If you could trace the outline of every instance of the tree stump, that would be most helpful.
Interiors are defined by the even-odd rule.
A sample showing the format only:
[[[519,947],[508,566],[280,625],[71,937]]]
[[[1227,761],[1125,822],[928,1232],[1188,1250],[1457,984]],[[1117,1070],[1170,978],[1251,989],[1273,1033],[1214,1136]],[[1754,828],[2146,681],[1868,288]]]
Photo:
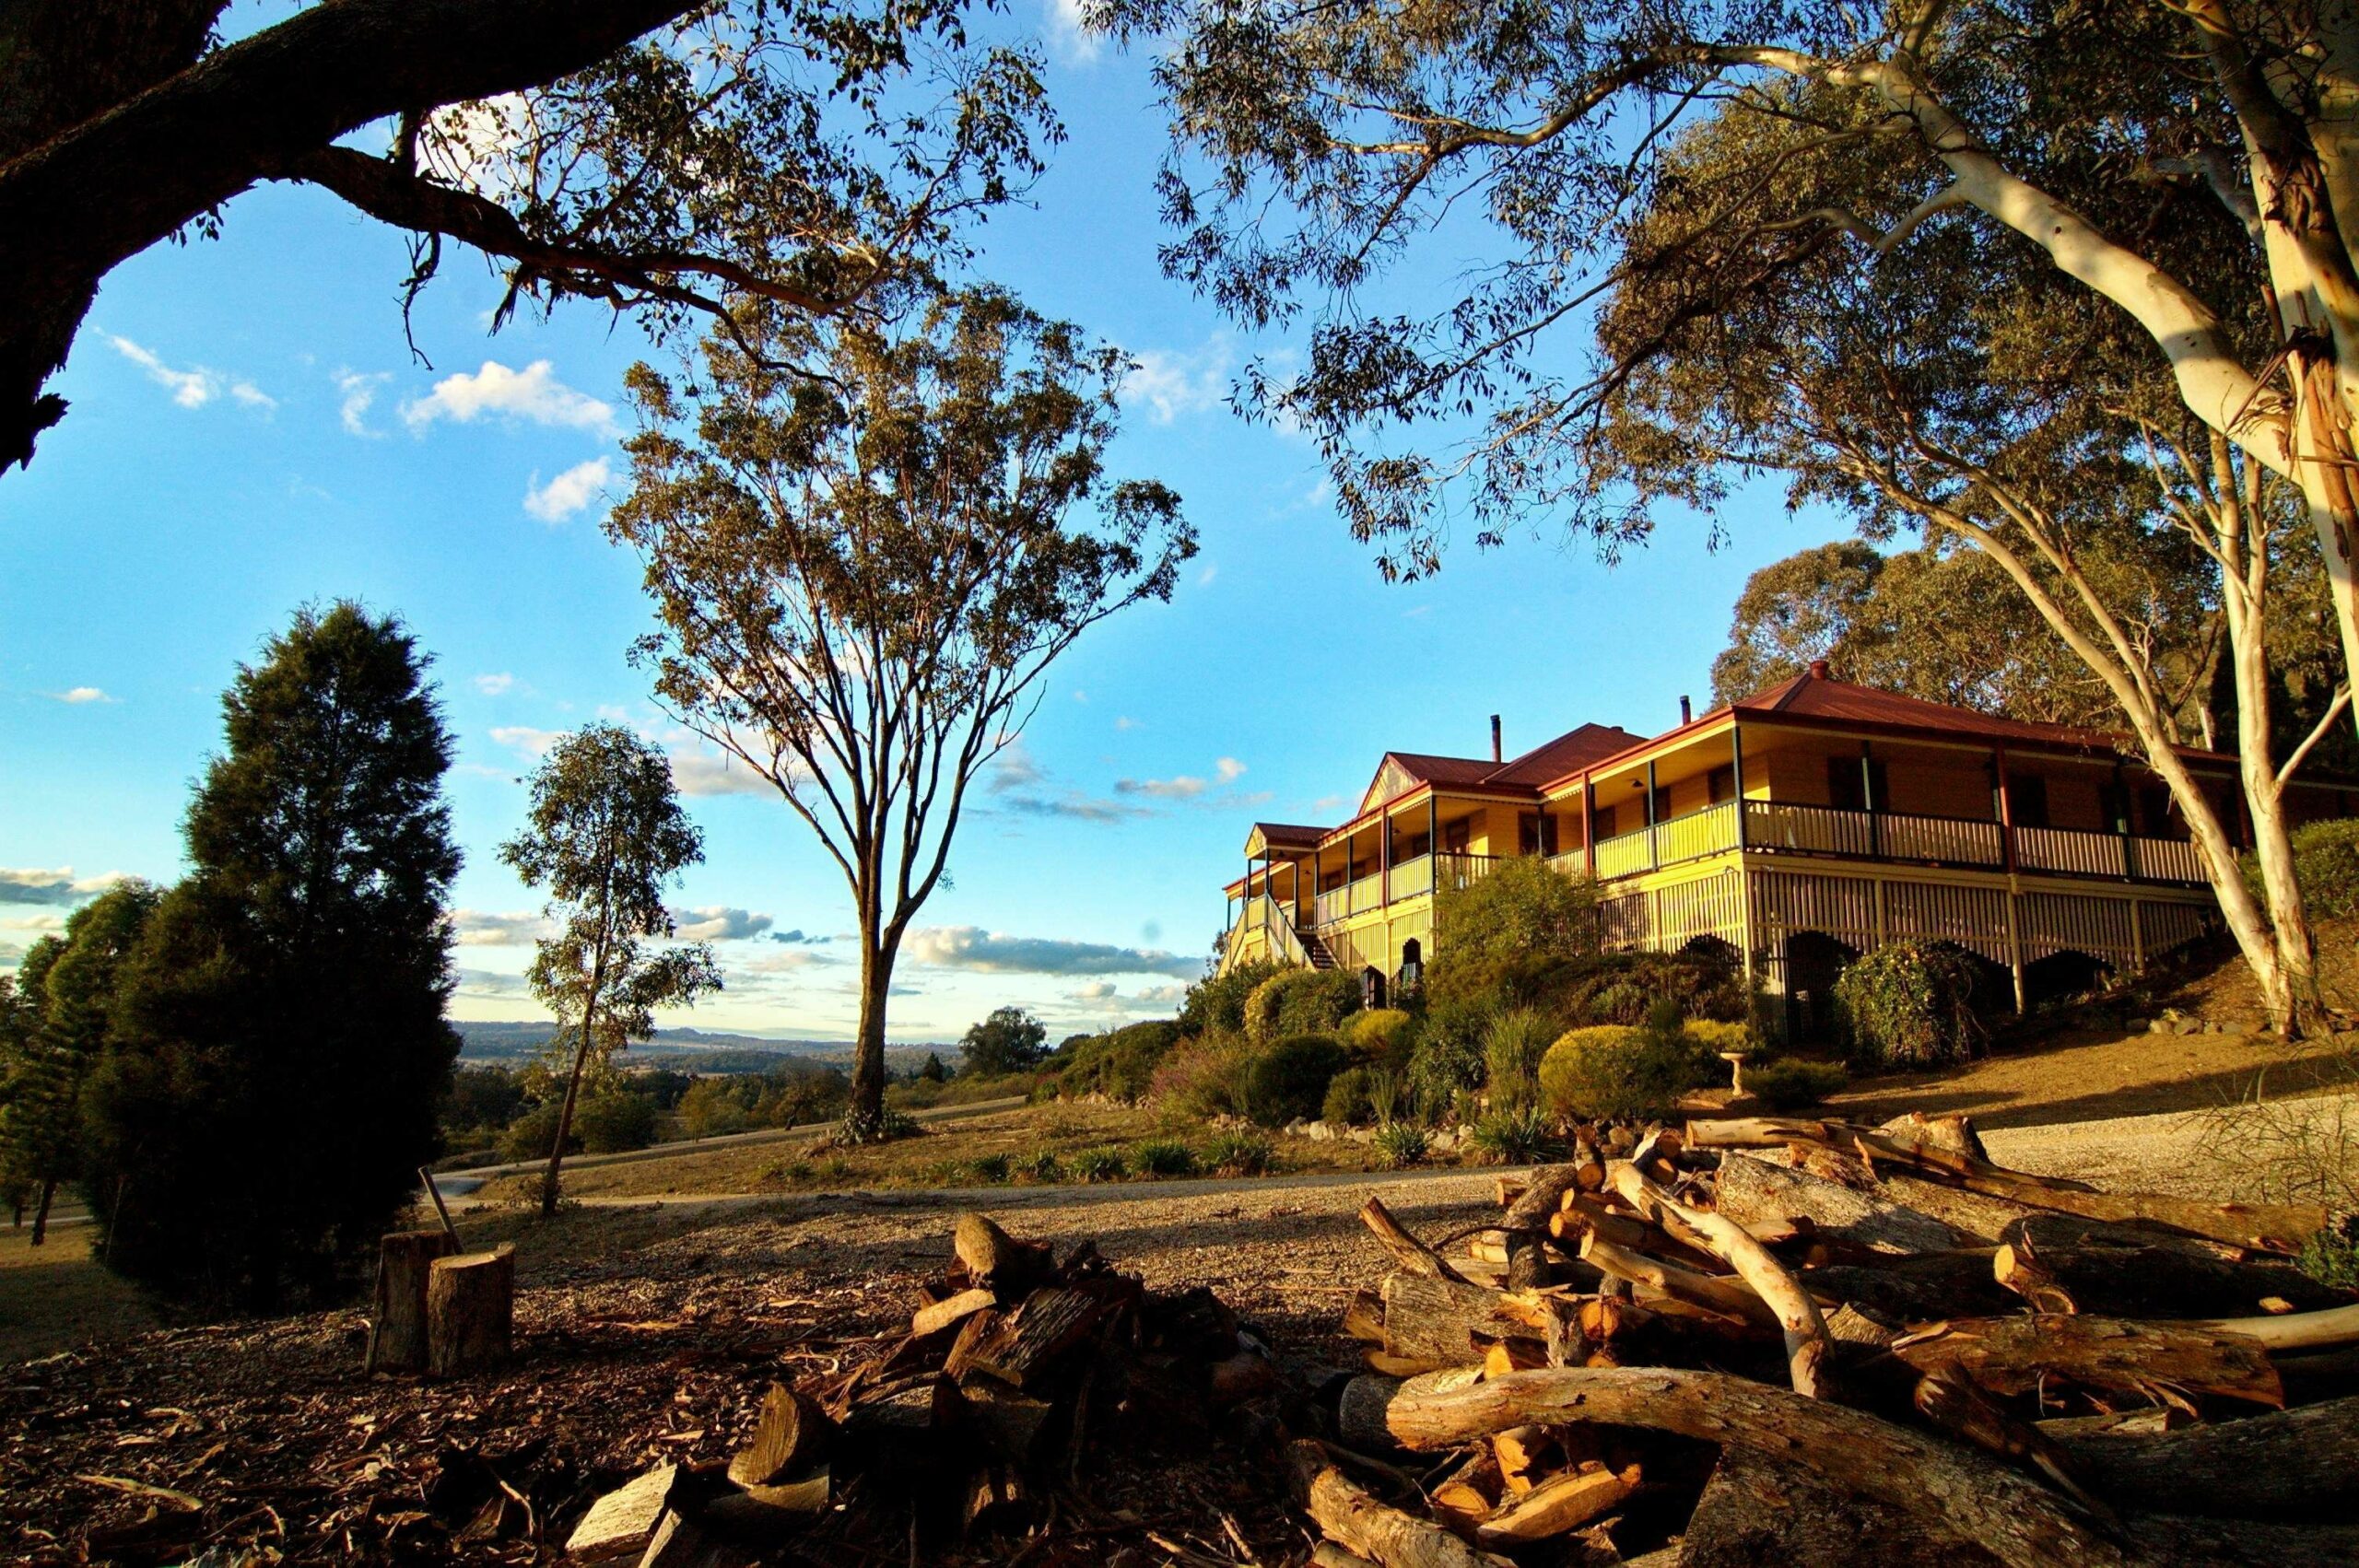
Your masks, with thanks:
[[[437,1259],[430,1266],[427,1304],[429,1373],[438,1377],[460,1376],[502,1364],[511,1355],[515,1260],[513,1245],[505,1243],[492,1252],[459,1255]]]
[[[381,1237],[365,1365],[368,1371],[421,1372],[428,1364],[427,1305],[430,1265],[457,1252],[456,1240],[441,1228],[390,1233]]]

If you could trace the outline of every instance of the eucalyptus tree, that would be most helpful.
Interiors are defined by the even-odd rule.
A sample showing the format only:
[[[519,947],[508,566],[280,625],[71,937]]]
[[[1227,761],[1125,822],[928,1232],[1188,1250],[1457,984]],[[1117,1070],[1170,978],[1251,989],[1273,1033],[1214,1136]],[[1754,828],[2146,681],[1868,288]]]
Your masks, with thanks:
[[[1320,437],[1346,516],[1396,573],[1432,569],[1454,493],[1490,541],[1515,521],[1553,514],[1614,547],[1645,536],[1662,500],[1717,508],[1741,474],[1785,473],[1797,498],[1834,501],[1880,541],[1905,528],[1981,551],[2106,690],[2185,815],[2280,1026],[2296,1028],[2315,1008],[2307,937],[2278,810],[2288,773],[2343,704],[2282,757],[2271,753],[2269,577],[2285,551],[2288,509],[2316,543],[2351,657],[2349,528],[2329,318],[2312,308],[2351,266],[2327,199],[2283,206],[2287,169],[2338,159],[2333,59],[2295,47],[2301,18],[2260,8],[1915,3],[1883,9],[1753,5],[1461,6],[1369,13],[1210,2],[1109,7],[1117,20],[1180,29],[1161,69],[1178,146],[1165,175],[1167,211],[1182,230],[1165,261],[1250,321],[1285,319],[1320,296],[1303,370],[1248,376],[1249,402]],[[2192,568],[2218,621],[2236,693],[2239,752],[2268,895],[2244,888],[2225,820],[2178,756],[2185,709],[2158,632],[2167,581]],[[1485,221],[1494,252],[1428,313],[1379,315],[1361,296],[1422,237],[1462,244]],[[2271,50],[2267,92],[2248,91]]]
[[[677,928],[664,900],[665,884],[703,858],[701,834],[679,806],[669,761],[662,749],[616,724],[593,724],[557,741],[533,775],[528,828],[500,847],[500,857],[529,886],[548,888],[557,930],[538,942],[528,982],[555,1015],[559,1027],[547,1050],[551,1066],[563,1071],[562,1097],[540,1196],[543,1215],[554,1215],[560,1193],[560,1170],[585,1075],[594,1067],[603,1073],[615,1052],[652,1034],[656,1008],[688,1005],[722,983],[710,946],[701,942],[648,952],[642,939],[671,937]]]
[[[912,919],[942,882],[973,779],[1022,732],[1047,668],[1092,626],[1131,604],[1168,598],[1195,543],[1174,492],[1156,481],[1111,479],[1104,455],[1118,428],[1123,356],[988,288],[929,298],[881,326],[759,308],[706,344],[702,364],[685,380],[640,366],[631,379],[643,428],[631,441],[634,489],[608,520],[610,536],[641,554],[660,626],[638,646],[672,712],[764,778],[818,839],[851,889],[860,939],[859,1028],[847,1134],[868,1138],[882,1129],[887,1000],[898,949]]]
[[[1850,7],[1743,0],[1337,8],[1301,0],[1097,0],[1097,25],[1171,40],[1158,67],[1176,140],[1162,193],[1178,234],[1166,265],[1257,323],[1320,306],[1303,373],[1248,378],[1251,401],[1319,436],[1355,531],[1385,541],[1391,570],[1430,570],[1453,486],[1485,538],[1538,509],[1567,508],[1612,539],[1642,531],[1645,521],[1586,486],[1577,436],[1638,364],[1661,352],[1676,330],[1752,295],[1790,287],[1809,259],[1829,255],[1869,286],[1926,226],[1963,226],[2016,249],[2132,336],[2179,404],[2248,462],[2294,486],[2320,552],[2347,667],[2359,663],[2352,561],[2359,542],[2353,427],[2359,418],[2359,14],[2346,0],[2121,0],[2061,7],[2019,0],[1895,0]],[[1498,238],[1482,264],[1458,271],[1437,310],[1388,312],[1362,295],[1421,240],[1486,221]],[[1689,274],[1663,314],[1593,359],[1575,355],[1591,304],[1707,248],[1723,263]],[[1751,155],[1717,163],[1706,181],[1674,167],[1684,126],[1744,124]],[[1444,425],[1436,451],[1395,451],[1389,427]],[[2210,252],[2172,245],[2199,205],[2213,217]],[[1634,234],[1632,210],[1684,219]]]
[[[751,296],[818,315],[858,310],[874,288],[956,252],[965,218],[1018,191],[1038,170],[1034,146],[1060,135],[1041,95],[1034,53],[970,44],[964,24],[984,0],[326,0],[224,42],[228,0],[19,0],[0,8],[0,469],[29,461],[35,440],[66,412],[47,384],[65,360],[102,279],[119,263],[165,240],[219,234],[234,197],[265,181],[311,186],[408,236],[407,300],[437,270],[446,241],[480,252],[504,270],[509,287],[494,325],[523,300],[593,299],[666,331],[687,320],[726,319],[725,299]]]

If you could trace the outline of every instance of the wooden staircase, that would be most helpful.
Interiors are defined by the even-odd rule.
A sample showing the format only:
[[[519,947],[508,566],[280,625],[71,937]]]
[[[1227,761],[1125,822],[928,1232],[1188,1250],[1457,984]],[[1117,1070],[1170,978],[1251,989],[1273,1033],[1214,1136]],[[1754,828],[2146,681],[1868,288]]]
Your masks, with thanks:
[[[1313,968],[1317,970],[1332,970],[1339,966],[1337,961],[1321,938],[1314,932],[1302,930],[1297,928],[1297,937]]]

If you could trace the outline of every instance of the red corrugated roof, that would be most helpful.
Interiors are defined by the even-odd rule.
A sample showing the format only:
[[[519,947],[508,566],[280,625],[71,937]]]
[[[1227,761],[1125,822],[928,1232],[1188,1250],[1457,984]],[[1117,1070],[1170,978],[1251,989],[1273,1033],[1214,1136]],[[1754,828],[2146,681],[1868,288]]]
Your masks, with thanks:
[[[1417,782],[1439,785],[1469,787],[1482,784],[1499,765],[1485,759],[1391,752],[1385,755],[1387,759],[1398,763]]]
[[[1312,844],[1322,838],[1329,830],[1323,827],[1302,825],[1266,823],[1257,823],[1252,825],[1252,831],[1260,833],[1265,841],[1271,843]]]
[[[2066,725],[2011,719],[1918,698],[1805,672],[1731,705],[1738,716],[1768,715],[1878,724],[1973,734],[1992,739],[2100,749],[2112,749],[2118,738],[2105,731]]]
[[[1643,737],[1614,726],[1586,723],[1503,765],[1493,765],[1484,782],[1490,784],[1514,784],[1535,788],[1645,741]]]

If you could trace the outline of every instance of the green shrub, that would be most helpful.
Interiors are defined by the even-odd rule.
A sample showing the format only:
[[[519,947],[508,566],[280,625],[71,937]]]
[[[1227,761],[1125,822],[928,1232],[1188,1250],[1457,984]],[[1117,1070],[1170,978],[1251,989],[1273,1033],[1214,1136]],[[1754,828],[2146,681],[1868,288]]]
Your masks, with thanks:
[[[1443,889],[1435,905],[1435,925],[1449,933],[1449,941],[1434,963],[1428,982],[1438,997],[1468,997],[1486,988],[1494,966],[1576,958],[1595,953],[1598,940],[1595,884],[1588,879],[1560,873],[1540,857],[1520,857],[1496,861],[1486,875],[1461,887]]]
[[[1075,1096],[1096,1093],[1124,1103],[1134,1103],[1148,1093],[1156,1069],[1180,1038],[1180,1027],[1175,1022],[1159,1020],[1141,1023],[1077,1042],[1056,1079],[1061,1094]]]
[[[1684,1033],[1609,1024],[1570,1029],[1550,1047],[1540,1068],[1540,1086],[1547,1106],[1559,1115],[1589,1119],[1630,1119],[1666,1112],[1680,1094],[1711,1081],[1713,1064],[1697,1042]]]
[[[1372,1071],[1367,1067],[1355,1065],[1338,1073],[1331,1082],[1321,1105],[1320,1118],[1331,1125],[1343,1126],[1361,1125],[1376,1119],[1370,1088]]]
[[[1176,1025],[1180,1036],[1193,1038],[1215,1032],[1242,1033],[1245,1027],[1245,1005],[1248,998],[1262,983],[1282,972],[1287,966],[1275,960],[1257,960],[1219,975],[1207,977],[1188,988]]]
[[[1246,1070],[1243,1095],[1245,1116],[1262,1127],[1281,1127],[1295,1119],[1318,1117],[1332,1078],[1348,1064],[1348,1055],[1335,1040],[1326,1036],[1304,1035],[1282,1038],[1254,1058]]]
[[[1437,999],[1429,1007],[1407,1066],[1407,1087],[1418,1105],[1431,1114],[1449,1105],[1460,1091],[1480,1087],[1488,1070],[1484,1047],[1492,1022],[1499,1011],[1486,1001]]]
[[[1414,1014],[1395,1007],[1362,1011],[1351,1016],[1342,1031],[1343,1041],[1357,1060],[1373,1065],[1404,1068],[1414,1044],[1417,1022]]]
[[[2304,1271],[2319,1282],[2340,1291],[2359,1292],[2359,1217],[2345,1215],[2306,1239],[2297,1260]]]
[[[1208,1168],[1224,1175],[1261,1176],[1270,1169],[1275,1158],[1275,1147],[1271,1140],[1260,1132],[1248,1130],[1229,1130],[1215,1135],[1205,1146],[1203,1163]]]
[[[1965,1059],[1980,1049],[1988,1031],[1974,1003],[1978,975],[1970,958],[1955,949],[1906,940],[1887,943],[1845,967],[1833,988],[1836,1012],[1856,1061],[1871,1068],[1934,1067]]]
[[[1344,971],[1289,967],[1263,981],[1248,998],[1245,1006],[1245,1034],[1255,1045],[1268,1045],[1291,1036],[1332,1035],[1348,1016],[1360,1010],[1360,990],[1358,979]]]
[[[1194,1151],[1185,1142],[1173,1139],[1159,1139],[1144,1141],[1133,1147],[1130,1158],[1130,1167],[1142,1176],[1172,1177],[1191,1176],[1196,1173],[1198,1162]]]
[[[1175,1046],[1157,1065],[1150,1082],[1148,1096],[1153,1103],[1194,1118],[1208,1119],[1220,1115],[1242,1115],[1244,1077],[1256,1052],[1241,1035],[1218,1030]]]
[[[1053,1151],[1043,1148],[1036,1152],[1022,1162],[1019,1167],[1022,1175],[1031,1181],[1043,1184],[1054,1184],[1063,1181],[1065,1175],[1063,1164]]]
[[[975,1157],[966,1163],[965,1171],[967,1177],[976,1185],[999,1185],[1011,1180],[1012,1163],[1009,1155],[1003,1152]]]
[[[2359,918],[2359,819],[2348,818],[2312,823],[2291,832],[2295,880],[2307,914],[2313,920]],[[2244,874],[2256,897],[2264,897],[2256,858],[2248,853],[2242,858]]]
[[[1518,1164],[1537,1163],[1550,1156],[1559,1147],[1552,1120],[1537,1104],[1526,1104],[1515,1109],[1492,1111],[1475,1120],[1471,1141],[1474,1149],[1491,1163]]]
[[[1605,955],[1559,971],[1536,1002],[1573,1024],[1642,1024],[1659,1002],[1675,1002],[1683,1018],[1743,1023],[1751,1016],[1751,1001],[1741,969],[1730,962],[1695,954],[1671,954],[1631,953]]]
[[[1127,1173],[1127,1162],[1121,1150],[1109,1146],[1101,1146],[1078,1151],[1067,1162],[1071,1176],[1081,1181],[1090,1183],[1118,1180]]]
[[[1406,1122],[1389,1122],[1379,1128],[1372,1141],[1372,1146],[1380,1162],[1389,1168],[1405,1168],[1424,1164],[1430,1150],[1431,1138],[1426,1128]]]
[[[1755,1052],[1760,1048],[1760,1040],[1749,1024],[1708,1019],[1692,1019],[1684,1024],[1684,1032],[1708,1054],[1716,1058],[1737,1051]]]
[[[1535,1105],[1538,1097],[1538,1069],[1556,1033],[1536,1009],[1520,1006],[1508,1009],[1493,1019],[1485,1036],[1485,1085],[1492,1108],[1498,1110],[1517,1110]]]
[[[654,1142],[658,1114],[654,1099],[645,1094],[622,1090],[586,1097],[577,1105],[573,1125],[584,1152],[591,1153],[618,1153],[646,1148]]]
[[[1816,1105],[1846,1086],[1850,1076],[1840,1064],[1790,1058],[1746,1070],[1743,1076],[1745,1089],[1778,1111],[1797,1110]]]

